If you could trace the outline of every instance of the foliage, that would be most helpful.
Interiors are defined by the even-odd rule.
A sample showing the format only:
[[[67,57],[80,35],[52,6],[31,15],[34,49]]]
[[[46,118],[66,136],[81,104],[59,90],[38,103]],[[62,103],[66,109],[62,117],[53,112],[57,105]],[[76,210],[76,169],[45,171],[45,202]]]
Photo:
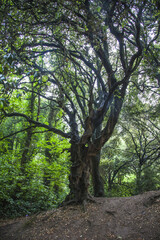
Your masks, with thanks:
[[[28,215],[32,213],[50,208],[56,207],[64,198],[68,191],[67,185],[68,183],[68,165],[66,161],[66,156],[62,156],[56,159],[50,164],[40,157],[38,153],[33,160],[26,167],[26,176],[22,175],[20,166],[16,153],[14,156],[11,150],[10,153],[1,158],[0,171],[1,171],[0,180],[0,185],[1,189],[0,196],[1,204],[0,209],[1,217],[7,217],[24,215]],[[44,177],[50,178],[50,184],[48,187],[44,183]]]
[[[33,213],[55,207],[64,199],[68,191],[68,177],[69,171],[68,154],[65,152],[62,153],[64,147],[70,147],[67,141],[59,138],[55,135],[52,135],[50,141],[52,145],[50,149],[51,158],[49,163],[47,160],[45,154],[45,150],[48,145],[45,139],[45,133],[39,134],[35,132],[32,138],[32,143],[29,150],[30,160],[25,166],[25,174],[22,173],[21,168],[21,160],[23,151],[25,148],[24,142],[26,137],[25,131],[21,131],[16,135],[12,133],[21,128],[24,122],[8,119],[6,119],[1,126],[1,136],[5,136],[9,135],[10,137],[6,138],[0,142],[1,146],[0,171],[0,186],[1,190],[0,195],[0,213],[1,217],[12,217],[33,214]],[[50,184],[45,186],[44,179],[50,179]],[[24,102],[22,101],[23,105],[24,107]]]

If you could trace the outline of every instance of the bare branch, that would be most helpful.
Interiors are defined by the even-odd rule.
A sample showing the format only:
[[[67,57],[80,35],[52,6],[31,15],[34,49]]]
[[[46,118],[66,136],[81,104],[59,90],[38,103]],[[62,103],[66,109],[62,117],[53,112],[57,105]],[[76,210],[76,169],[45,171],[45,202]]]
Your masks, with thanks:
[[[11,113],[7,113],[4,111],[3,110],[5,117],[15,117],[13,116],[21,117],[25,118],[28,122],[34,124],[35,126],[44,128],[48,129],[48,130],[53,132],[59,135],[60,135],[65,138],[70,138],[71,136],[71,134],[69,133],[65,133],[62,131],[58,129],[51,127],[50,126],[43,123],[41,123],[30,118],[28,116],[24,114],[15,112]]]

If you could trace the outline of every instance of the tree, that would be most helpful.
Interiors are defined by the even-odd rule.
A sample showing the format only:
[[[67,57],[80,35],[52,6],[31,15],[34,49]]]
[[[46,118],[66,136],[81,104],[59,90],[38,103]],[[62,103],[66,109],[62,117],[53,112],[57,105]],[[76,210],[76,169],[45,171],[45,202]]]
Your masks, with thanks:
[[[143,69],[143,64],[141,64],[145,53],[147,55],[151,45],[154,46],[159,37],[159,22],[157,14],[158,10],[157,5],[148,1],[105,1],[101,0],[97,1],[76,1],[72,0],[66,1],[22,1],[5,1],[1,7],[2,19],[1,35],[3,40],[1,43],[3,66],[2,67],[1,83],[3,86],[1,90],[3,94],[1,112],[2,117],[17,117],[23,118],[35,127],[45,128],[52,132],[70,140],[71,146],[70,150],[71,156],[71,169],[69,181],[70,192],[68,199],[72,201],[83,202],[89,198],[88,190],[91,167],[95,168],[93,172],[99,173],[99,159],[97,156],[106,142],[110,139],[118,120],[122,107],[125,95],[130,94],[128,86],[132,77],[136,70]],[[61,117],[66,122],[66,126],[64,130],[51,126],[39,118],[31,118],[28,114],[24,114],[22,110],[15,112],[9,107],[9,101],[11,94],[17,89],[22,92],[27,91],[33,92],[36,95],[53,102],[59,110]],[[29,86],[28,76],[36,79],[33,91]],[[94,178],[100,178],[100,174],[95,174]],[[94,182],[100,183],[99,179]],[[150,18],[148,22],[148,15]]]
[[[144,180],[146,181],[145,175],[148,173],[150,168],[150,175],[148,174],[148,185],[150,181],[151,183],[151,166],[154,165],[154,169],[158,163],[158,162],[160,158],[160,150],[159,143],[160,145],[159,132],[159,123],[155,124],[153,120],[150,115],[146,114],[144,112],[140,112],[138,116],[134,117],[132,115],[132,118],[128,123],[123,121],[122,126],[124,130],[127,135],[125,139],[126,143],[126,150],[128,150],[128,154],[125,154],[132,158],[132,162],[131,166],[134,171],[136,175],[136,193],[140,193],[144,190],[143,188]]]

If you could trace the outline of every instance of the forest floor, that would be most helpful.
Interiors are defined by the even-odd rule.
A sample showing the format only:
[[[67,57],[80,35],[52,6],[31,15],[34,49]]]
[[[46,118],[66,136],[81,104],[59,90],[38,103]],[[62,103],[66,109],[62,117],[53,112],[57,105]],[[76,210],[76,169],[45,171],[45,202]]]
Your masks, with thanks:
[[[160,191],[151,191],[137,196],[121,198],[95,198],[96,203],[88,203],[85,212],[82,206],[76,206],[72,205],[63,207],[28,217],[11,220],[0,220],[0,240],[74,240],[113,240],[117,239],[128,240],[160,240]]]

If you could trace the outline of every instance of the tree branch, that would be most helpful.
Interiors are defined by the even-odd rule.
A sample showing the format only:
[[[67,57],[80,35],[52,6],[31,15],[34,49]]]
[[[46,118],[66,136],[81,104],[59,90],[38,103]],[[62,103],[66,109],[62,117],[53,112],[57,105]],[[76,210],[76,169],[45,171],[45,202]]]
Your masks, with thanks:
[[[15,112],[11,113],[7,113],[4,111],[3,111],[5,116],[8,117],[15,117],[13,116],[21,117],[25,118],[28,122],[34,124],[39,127],[42,127],[48,129],[48,130],[53,132],[59,135],[60,135],[65,138],[71,138],[71,134],[69,133],[64,133],[64,132],[60,130],[49,126],[43,123],[41,123],[30,118],[26,115],[24,114]]]
[[[28,130],[29,129],[33,128],[33,126],[26,128],[10,134],[6,136],[5,136],[2,138],[0,138],[0,142],[1,141],[5,139],[13,136],[17,134]]]

